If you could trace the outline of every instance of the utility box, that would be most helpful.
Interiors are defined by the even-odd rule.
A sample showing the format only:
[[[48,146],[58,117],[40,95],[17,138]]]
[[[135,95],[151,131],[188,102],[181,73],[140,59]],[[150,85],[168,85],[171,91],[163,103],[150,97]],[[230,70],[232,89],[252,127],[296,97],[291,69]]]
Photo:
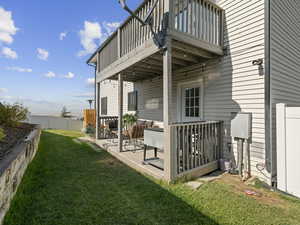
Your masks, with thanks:
[[[252,114],[250,113],[238,113],[234,114],[232,119],[231,122],[231,136],[235,138],[248,139],[250,139],[252,135],[252,125],[251,127],[252,121]]]

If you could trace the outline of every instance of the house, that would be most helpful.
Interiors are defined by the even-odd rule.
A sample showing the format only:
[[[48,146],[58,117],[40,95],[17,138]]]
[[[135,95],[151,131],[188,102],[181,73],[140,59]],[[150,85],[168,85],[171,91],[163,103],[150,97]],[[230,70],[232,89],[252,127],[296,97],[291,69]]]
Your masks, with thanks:
[[[105,116],[109,117],[113,117],[118,115],[118,82],[115,80],[106,80],[102,82],[101,83],[99,88],[102,92],[99,92],[99,97],[101,104],[100,110],[99,112],[99,116],[105,117]],[[128,109],[128,102],[127,104],[128,98],[128,93],[130,93],[134,91],[133,84],[132,82],[123,82],[123,90],[124,96],[123,105],[124,113],[130,112]]]
[[[237,142],[231,135],[232,120],[240,112],[251,114],[251,137],[245,145],[249,151],[249,172],[270,184],[276,184],[276,123],[275,104],[279,102],[290,104],[300,104],[300,62],[299,58],[300,52],[300,2],[296,0],[279,1],[273,0],[214,0],[159,0],[157,4],[155,0],[145,0],[135,11],[135,15],[144,19],[150,9],[154,8],[151,21],[153,33],[148,25],[142,26],[136,17],[130,16],[100,47],[89,59],[88,63],[97,65],[98,111],[99,117],[102,103],[99,95],[104,87],[99,85],[108,80],[118,81],[118,111],[119,127],[122,127],[123,103],[123,81],[132,82],[134,90],[137,96],[136,109],[139,118],[161,122],[163,129],[164,179],[169,180],[191,173],[197,174],[200,170],[208,172],[215,168],[219,159],[224,158],[236,162],[238,149]],[[118,151],[122,153],[122,136],[119,130]]]

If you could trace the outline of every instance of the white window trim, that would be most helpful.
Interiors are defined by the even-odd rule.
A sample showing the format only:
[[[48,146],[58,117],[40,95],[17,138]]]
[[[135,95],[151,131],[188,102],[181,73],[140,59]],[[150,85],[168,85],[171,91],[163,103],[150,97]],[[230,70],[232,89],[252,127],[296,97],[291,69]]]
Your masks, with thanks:
[[[204,88],[204,80],[203,78],[199,78],[199,79],[188,81],[178,83],[177,88],[177,121],[179,122],[183,122],[182,117],[182,95],[182,88],[189,85],[194,86],[200,86],[201,88],[201,96],[200,113],[200,117],[198,117],[202,120],[204,120],[204,93],[205,95]]]

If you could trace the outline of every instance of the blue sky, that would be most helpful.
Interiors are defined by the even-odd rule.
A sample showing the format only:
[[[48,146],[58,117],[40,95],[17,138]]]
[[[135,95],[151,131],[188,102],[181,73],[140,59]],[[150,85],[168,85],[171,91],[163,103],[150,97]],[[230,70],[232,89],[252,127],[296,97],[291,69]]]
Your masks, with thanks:
[[[101,0],[93,0],[87,1],[81,0],[71,1],[53,0],[49,1],[33,0],[1,0],[0,5],[0,101],[9,103],[20,102],[30,109],[33,114],[59,114],[64,105],[75,115],[80,114],[81,110],[88,107],[87,101],[93,93],[92,79],[94,73],[93,69],[85,64],[86,60],[100,43],[129,15],[119,7],[118,0],[105,1]],[[142,0],[127,0],[130,7],[135,8]]]

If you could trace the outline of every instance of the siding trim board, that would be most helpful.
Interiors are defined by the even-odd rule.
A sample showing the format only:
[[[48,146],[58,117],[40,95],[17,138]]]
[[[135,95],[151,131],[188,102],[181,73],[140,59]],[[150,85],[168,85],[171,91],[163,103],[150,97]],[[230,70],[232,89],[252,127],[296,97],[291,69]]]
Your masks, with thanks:
[[[300,63],[299,59],[300,51],[300,7],[299,0],[287,0],[285,1],[265,0],[269,8],[269,17],[266,23],[268,26],[268,34],[266,34],[266,45],[268,45],[269,72],[270,76],[269,80],[270,86],[270,106],[269,104],[270,112],[265,116],[269,116],[268,124],[270,138],[268,142],[269,146],[269,154],[272,180],[276,186],[277,172],[276,122],[276,110],[275,105],[278,103],[283,103],[289,105],[300,105]]]
[[[271,27],[270,20],[270,1],[272,0],[265,0],[265,162],[266,168],[269,173],[271,173],[271,177],[273,177],[272,169],[272,150],[271,152],[272,146],[272,110],[271,104],[272,106],[271,99],[271,84],[270,51],[270,35],[271,31],[270,25]]]

